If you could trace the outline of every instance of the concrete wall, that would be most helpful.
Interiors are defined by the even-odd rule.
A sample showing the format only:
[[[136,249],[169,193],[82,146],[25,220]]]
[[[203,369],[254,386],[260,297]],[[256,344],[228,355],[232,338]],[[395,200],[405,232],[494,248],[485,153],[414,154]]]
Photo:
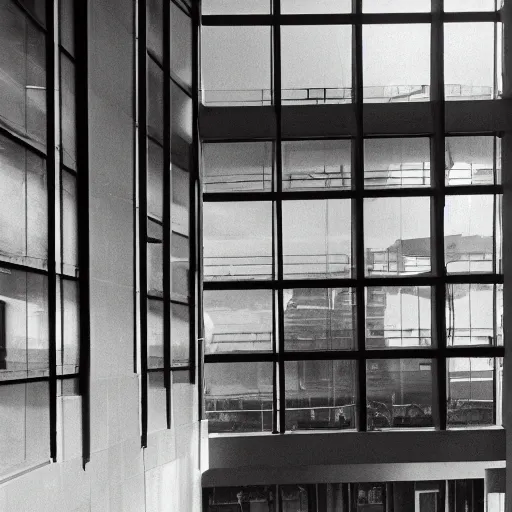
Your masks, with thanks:
[[[89,94],[90,180],[91,325],[91,462],[82,470],[81,445],[80,397],[66,397],[59,406],[59,462],[32,471],[0,486],[0,512],[126,512],[195,511],[200,509],[199,424],[197,420],[197,400],[194,388],[188,384],[175,384],[173,388],[173,430],[151,433],[146,450],[140,448],[139,405],[139,377],[134,371],[134,314],[135,302],[134,259],[134,2],[130,0],[89,0]]]

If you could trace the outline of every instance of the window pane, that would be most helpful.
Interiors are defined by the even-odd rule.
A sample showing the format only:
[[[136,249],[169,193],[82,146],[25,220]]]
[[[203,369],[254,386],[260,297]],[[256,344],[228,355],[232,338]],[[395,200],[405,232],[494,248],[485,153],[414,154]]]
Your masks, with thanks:
[[[189,263],[190,243],[189,238],[174,232],[171,233],[171,260],[172,274],[171,278],[172,286],[172,293],[181,295],[183,298],[187,299],[189,295]]]
[[[275,486],[248,486],[226,487],[216,487],[212,489],[205,489],[208,493],[208,508],[203,512],[217,512],[227,510],[232,511],[239,507],[240,512],[274,512],[276,500],[275,491]]]
[[[261,191],[268,191],[272,189],[273,158],[272,142],[245,142],[243,143],[206,143],[202,145],[203,165],[203,192]]]
[[[147,346],[148,368],[164,368],[164,351],[163,328],[164,316],[163,309],[163,301],[148,299],[147,322],[148,337],[147,341],[148,347]]]
[[[395,198],[364,199],[364,230],[366,263],[365,274],[369,276],[390,276],[425,273],[431,270],[430,249],[430,197],[403,197]]]
[[[160,430],[166,429],[167,425],[166,418],[166,391],[164,383],[164,372],[156,371],[148,372],[148,432],[152,432]]]
[[[35,142],[41,150],[46,151],[46,101],[45,34],[34,25],[13,2],[6,0],[0,0],[0,8],[2,15],[0,22],[0,42],[3,50],[0,54],[0,68],[3,74],[2,84],[3,94],[0,103],[0,117],[6,125],[20,135],[26,135]]]
[[[163,293],[163,263],[162,226],[148,219],[148,232],[147,255],[148,259],[147,264],[147,279],[148,293],[154,296],[161,297]]]
[[[175,303],[172,303],[171,308],[171,345],[172,367],[188,366],[190,363],[190,339],[189,306]]]
[[[61,150],[62,158],[62,164],[72,169],[76,169],[76,117],[75,94],[75,67],[71,60],[61,53],[61,134],[62,146]]]
[[[495,0],[444,0],[444,11],[449,12],[460,12],[483,11],[495,11]]]
[[[192,86],[192,31],[191,18],[184,14],[182,10],[178,8],[175,4],[171,2],[171,73],[175,74],[185,85]]]
[[[0,268],[0,308],[2,312],[3,323],[1,327],[5,334],[5,346],[0,348],[0,380],[19,379],[29,377],[48,376],[48,352],[49,348],[48,315],[48,285],[46,276],[9,269]]]
[[[61,184],[62,204],[62,242],[64,273],[75,276],[78,265],[78,240],[77,195],[76,177],[72,174],[63,170],[61,176],[62,180]]]
[[[363,93],[365,102],[395,102],[428,101],[430,97],[430,25],[426,24],[392,25],[369,25],[363,26],[363,73],[364,89]]]
[[[283,190],[335,189],[346,190],[351,188],[351,140],[308,140],[306,141],[283,141],[282,143]]]
[[[273,303],[271,290],[227,290],[225,291],[203,291],[203,300],[205,336],[205,353],[210,354],[216,353],[267,352],[272,350]]]
[[[161,63],[163,59],[163,11],[162,0],[147,0],[146,6],[147,12],[147,47]]]
[[[201,12],[206,15],[225,14],[269,14],[271,10],[271,0],[244,0],[244,2],[240,2],[239,0],[203,0],[201,4]]]
[[[431,0],[416,0],[412,3],[411,0],[363,0],[363,12],[370,13],[390,13],[413,12],[431,12]]]
[[[148,111],[147,114],[148,134],[161,142],[163,141],[163,83],[163,73],[160,67],[149,57],[147,60],[148,71],[147,80],[147,96],[148,100],[147,107]]]
[[[379,139],[365,139],[364,144],[364,184],[366,188],[393,188],[416,187],[430,187],[430,144],[428,138],[381,138]]]
[[[312,495],[315,491],[315,486],[311,490],[311,486],[303,485],[283,485],[279,487],[279,491],[281,494],[281,499],[283,507],[283,512],[313,512],[313,508],[310,508],[309,504],[314,499]]]
[[[50,456],[49,401],[48,382],[35,382],[31,383],[0,386],[0,402],[3,406],[0,410],[0,423],[2,427],[0,431],[0,475],[20,471],[34,465],[48,461]]]
[[[192,99],[180,89],[173,81],[171,84],[171,98],[172,102],[171,109],[172,114],[171,118],[172,124],[172,134],[178,136],[185,141],[190,144],[192,143]]]
[[[190,178],[188,172],[172,164],[171,175],[172,182],[171,186],[172,192],[172,204],[171,208],[172,224],[173,230],[184,234],[188,234],[189,228],[189,197],[190,193],[189,189],[190,185]]]
[[[502,378],[503,372],[503,358],[484,358],[449,358],[447,362],[447,423],[449,427],[460,427],[478,425],[501,425]]]
[[[282,69],[281,73],[282,87],[282,102],[288,104],[351,103],[352,70],[351,49],[352,31],[351,26],[344,25],[340,26],[321,25],[323,26],[281,26],[281,33]]]
[[[75,21],[74,16],[75,16],[74,9],[74,0],[59,0],[59,17],[60,39],[60,44],[72,55],[74,55],[74,25]]]
[[[148,161],[147,176],[147,213],[161,220],[163,216],[163,197],[164,193],[163,186],[164,173],[163,150],[161,146],[148,139],[147,149],[148,153],[147,157]]]
[[[40,0],[19,0],[19,3],[23,5],[44,27],[46,20],[46,11],[45,2],[41,2]]]
[[[254,363],[208,363],[204,365],[205,401],[205,419],[208,419],[209,433],[232,432],[259,432],[272,430],[272,363],[262,362]]]
[[[45,161],[6,138],[0,136],[0,258],[11,262],[33,266],[40,268],[46,268],[47,262],[47,182]]]
[[[370,287],[366,289],[366,347],[379,349],[383,348],[428,347],[432,345],[431,332],[431,288],[426,286],[421,287],[413,286],[403,286],[401,287]]]
[[[273,268],[272,255],[272,202],[241,202],[219,203],[203,203],[203,214],[204,276],[205,280],[226,279],[232,280],[249,279],[269,279],[272,275]]]
[[[300,200],[300,201],[283,201],[283,238],[284,276],[288,278],[314,278],[337,277],[351,277],[351,200]]]
[[[467,100],[490,99],[494,97],[494,23],[446,23],[444,27],[444,54],[445,96],[446,100]],[[466,57],[461,59],[461,54]]]
[[[79,368],[79,291],[78,282],[73,280],[58,278],[57,293],[57,374],[74,374],[78,372]]]
[[[482,195],[460,196],[446,196],[444,212],[445,252],[446,269],[448,273],[470,273],[493,272],[493,241],[494,195]]]
[[[355,301],[355,291],[349,288],[296,288],[284,290],[284,327],[285,349],[293,351],[338,350],[349,350],[355,347],[356,308]]]
[[[448,346],[475,345],[491,346],[501,344],[503,340],[494,330],[494,322],[496,321],[498,330],[502,322],[501,315],[498,319],[498,305],[503,303],[502,286],[499,290],[493,284],[447,284],[446,289],[446,337]]]
[[[385,428],[429,427],[433,426],[432,407],[432,359],[386,359],[384,360],[367,360],[366,368],[368,425],[368,430],[377,430]]]
[[[341,13],[350,13],[352,10],[352,4],[351,0],[281,0],[281,12],[284,14],[318,14]]]
[[[495,180],[494,175],[494,137],[490,136],[479,136],[473,137],[446,137],[445,142],[446,178],[446,185],[471,185],[494,184]]]
[[[286,361],[285,366],[286,400],[286,430],[337,429],[355,428],[356,405],[356,361]]]
[[[201,53],[202,71],[203,103],[207,105],[269,105],[271,101],[271,27],[256,26],[224,27],[203,26],[201,38],[202,44]]]

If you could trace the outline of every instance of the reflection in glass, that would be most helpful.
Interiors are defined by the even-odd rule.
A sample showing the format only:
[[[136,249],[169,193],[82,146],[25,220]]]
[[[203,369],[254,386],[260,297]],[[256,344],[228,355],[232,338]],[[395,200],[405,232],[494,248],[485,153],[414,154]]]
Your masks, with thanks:
[[[351,140],[306,140],[304,141],[282,141],[283,190],[338,189],[351,189]]]
[[[352,95],[351,91],[352,83],[351,44],[352,30],[350,25],[292,26],[281,26],[281,62],[282,102],[286,104],[307,104],[350,103]]]
[[[74,9],[74,0],[59,0],[59,18],[60,40],[60,44],[74,57],[74,18],[75,14]],[[35,0],[36,5],[41,3]],[[43,7],[42,11],[44,11],[44,4],[40,7]]]
[[[184,13],[178,6],[171,1],[171,72],[175,75],[186,85],[191,87],[192,83],[192,26],[191,18]]]
[[[466,196],[458,195],[456,196],[447,196],[445,200],[444,218],[445,250],[446,273],[486,273],[493,272],[493,253],[494,195],[474,195]]]
[[[355,330],[356,320],[355,291],[349,288],[296,288],[284,290],[284,327],[285,349],[290,351],[341,350],[349,350],[355,347]]]
[[[185,141],[190,144],[192,143],[192,99],[179,87],[173,82],[171,82],[171,110],[172,114],[171,119],[172,136],[178,136]]]
[[[163,153],[163,148],[149,139],[147,141],[147,214],[154,216],[157,220],[162,220],[163,214],[163,176],[164,172]]]
[[[428,138],[380,138],[378,139],[365,139],[364,144],[364,182],[365,188],[393,188],[416,187],[430,187],[430,146]]]
[[[164,381],[164,371],[148,372],[148,395],[147,399],[148,413],[148,432],[152,432],[165,429],[167,427],[166,416],[166,391]]]
[[[446,23],[444,27],[444,58],[445,96],[446,100],[467,100],[490,99],[494,98],[494,23]],[[461,59],[461,54],[466,57]]]
[[[76,170],[76,126],[75,83],[75,67],[72,61],[61,52],[60,60],[61,68],[60,72],[61,74],[61,133],[62,146],[61,151],[63,165]]]
[[[502,285],[484,284],[446,284],[446,337],[448,346],[465,346],[470,345],[491,346],[503,344],[502,326],[503,290]],[[494,327],[496,321],[496,334]]]
[[[431,268],[430,242],[430,197],[408,197],[394,198],[390,197],[373,199],[369,198],[364,200],[364,230],[366,263],[365,274],[369,276],[384,276],[409,275],[430,272]]]
[[[78,223],[77,200],[77,191],[76,176],[68,172],[63,170],[61,176],[62,214],[62,249],[63,269],[65,273],[76,276],[78,265]]]
[[[148,238],[147,249],[147,280],[148,294],[158,297],[162,297],[163,291],[163,249],[162,226],[159,224],[148,219],[148,230],[147,234]]]
[[[57,367],[57,374],[73,374],[78,372],[79,368],[79,291],[78,282],[74,280],[59,278],[57,289]]]
[[[18,379],[22,378],[48,376],[49,355],[48,298],[48,284],[46,276],[8,269],[0,267],[0,314],[2,318],[6,336],[0,342],[0,380]]]
[[[367,287],[366,292],[366,348],[372,348],[428,347],[431,345],[431,288],[426,286],[398,286],[396,287]]]
[[[431,0],[416,0],[412,2],[409,0],[363,0],[363,12],[368,13],[402,13],[431,12]]]
[[[368,430],[376,430],[388,428],[427,427],[433,426],[432,407],[432,359],[376,359],[366,361],[367,406]]]
[[[314,493],[315,488],[307,485],[283,485],[279,487],[279,491],[281,494],[281,500],[283,507],[283,511],[290,512],[309,512],[312,510],[309,506],[310,501],[312,498],[311,493]]]
[[[283,236],[284,276],[288,278],[314,278],[337,277],[351,277],[351,200],[299,200],[297,201],[284,201],[282,206]]]
[[[164,368],[164,350],[163,327],[163,318],[164,314],[163,309],[164,303],[160,300],[148,299],[147,304],[148,309],[147,314],[147,328],[148,332],[147,337],[148,352],[147,356],[148,360],[148,368]]]
[[[171,170],[171,189],[172,197],[171,214],[173,231],[181,233],[185,235],[188,234],[189,228],[189,185],[189,173],[186,171],[173,164]]]
[[[244,142],[242,143],[204,143],[202,147],[203,163],[203,192],[262,191],[272,190],[273,157],[272,142]]]
[[[503,358],[448,358],[447,363],[447,424],[451,427],[460,427],[476,425],[501,425],[502,421],[501,414],[502,402]]]
[[[251,352],[272,351],[273,308],[272,290],[220,290],[212,291],[204,290],[203,295],[204,325],[205,331],[205,354],[222,353]]]
[[[445,137],[446,185],[475,185],[494,184],[495,180],[494,175],[494,137],[490,136],[467,136],[463,137]]]
[[[172,232],[171,237],[171,266],[172,274],[171,278],[172,284],[172,293],[181,295],[185,300],[189,295],[189,255],[190,249],[189,242],[189,238],[175,232]]]
[[[220,512],[237,510],[235,512],[276,512],[276,507],[275,485],[267,486],[248,486],[226,487],[216,487],[212,489],[204,490],[209,492],[208,503],[208,507],[204,509],[204,512]]]
[[[164,110],[163,105],[164,88],[163,79],[163,71],[151,58],[147,58],[147,95],[148,99],[147,106],[147,124],[148,134],[160,142],[163,142],[163,114]]]
[[[363,79],[364,83],[363,96],[365,102],[396,102],[429,101],[430,97],[430,24],[417,24],[399,25],[388,24],[384,25],[363,25]]]
[[[490,11],[495,11],[495,0],[444,0],[444,12],[467,12]]]
[[[172,302],[171,307],[171,364],[173,368],[187,366],[190,364],[190,345],[189,341],[190,337],[190,333],[189,306]]]
[[[352,4],[351,0],[281,0],[281,10],[282,14],[324,14],[351,13],[352,9]]]
[[[271,4],[271,0],[245,0],[241,3],[240,0],[203,0],[201,4],[201,10],[202,14],[207,15],[230,14],[235,14],[239,15],[244,14],[270,14]]]
[[[206,105],[270,105],[272,100],[271,89],[271,28],[263,26],[245,26],[231,27],[201,26],[201,56],[202,68],[201,72],[203,93],[202,101]],[[243,5],[240,1],[236,5]]]
[[[241,279],[269,279],[272,275],[273,268],[272,255],[272,202],[256,202],[203,203],[203,212],[204,276],[205,280],[226,279],[232,280]]]
[[[207,363],[204,367],[205,403],[204,407],[210,433],[229,432],[253,432],[270,431],[272,427],[272,363],[262,362],[254,363]]]
[[[152,52],[153,56],[157,58],[159,62],[163,62],[163,5],[162,0],[146,0],[147,22],[147,39],[146,41],[147,49]]]
[[[355,428],[356,404],[356,361],[316,361],[285,361],[286,410],[286,430],[327,429],[346,429]]]

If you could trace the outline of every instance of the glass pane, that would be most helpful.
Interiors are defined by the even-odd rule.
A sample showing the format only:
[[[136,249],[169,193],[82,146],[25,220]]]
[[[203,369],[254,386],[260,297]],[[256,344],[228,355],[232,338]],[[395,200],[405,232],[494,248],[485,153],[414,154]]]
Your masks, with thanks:
[[[473,185],[494,184],[495,180],[494,175],[494,137],[490,136],[478,136],[474,137],[445,137],[446,185]]]
[[[385,510],[386,488],[384,483],[379,484],[371,483],[359,483],[354,486],[356,491],[352,496],[352,500],[357,502],[357,510],[361,510],[361,512],[369,510],[376,512],[384,512]],[[424,512],[437,510],[435,507],[431,509],[424,509],[421,507],[414,512]],[[402,496],[395,497],[399,492],[394,492],[392,499],[400,503]],[[412,489],[414,489],[415,482],[411,482]],[[411,497],[412,499],[414,496],[414,491]]]
[[[337,189],[342,190],[347,190],[351,188],[351,140],[308,140],[304,141],[282,141],[283,190]]]
[[[284,327],[285,349],[290,351],[341,350],[349,350],[355,348],[356,307],[354,290],[347,288],[297,288],[284,290]]]
[[[428,101],[430,96],[430,24],[419,24],[399,25],[388,24],[384,25],[363,25],[363,75],[364,87],[363,94],[365,102],[395,102]]]
[[[44,27],[46,20],[46,9],[45,2],[41,2],[40,0],[19,0],[19,3],[23,5]]]
[[[308,507],[313,498],[311,491],[311,486],[303,485],[284,485],[279,487],[279,490],[281,494],[282,508],[283,512],[313,512],[313,508]],[[313,485],[313,494],[315,489]]]
[[[368,13],[383,13],[422,12],[431,12],[431,0],[416,0],[412,2],[409,0],[363,0],[363,12]]]
[[[428,138],[382,138],[378,139],[365,139],[364,144],[364,182],[365,188],[391,188],[424,187],[430,186],[430,143]]]
[[[236,511],[245,512],[274,512],[276,503],[275,486],[249,486],[227,487],[216,487],[212,489],[204,489],[209,493],[208,500],[208,508],[204,512]]]
[[[365,248],[365,274],[369,276],[390,276],[416,274],[430,272],[431,267],[430,250],[430,197],[403,197],[401,198],[381,198],[364,200],[364,226]]]
[[[486,273],[493,272],[493,240],[494,196],[490,195],[480,195],[458,196],[447,196],[445,200],[444,218],[445,244],[445,257],[447,273]]]
[[[494,23],[446,23],[444,27],[444,51],[445,96],[446,100],[467,100],[490,99],[494,97]],[[466,56],[461,60],[461,54]]]
[[[156,58],[161,62],[163,61],[163,7],[162,0],[146,0],[147,24],[147,49],[151,51]]]
[[[163,186],[164,173],[163,150],[161,146],[148,139],[148,144],[147,148],[148,152],[147,159],[148,159],[147,178],[147,213],[160,220],[163,218],[163,197],[164,193]]]
[[[342,429],[355,428],[357,386],[356,385],[356,361],[285,361],[286,405],[286,430]]]
[[[148,368],[164,368],[164,350],[163,327],[164,320],[163,315],[163,301],[148,299],[147,308],[147,338],[147,348]]]
[[[59,0],[59,17],[60,39],[60,44],[72,55],[74,55],[74,39],[75,35],[74,30],[75,17],[74,8],[74,0]]]
[[[204,323],[205,335],[205,353],[209,354],[218,353],[267,352],[272,350],[273,303],[271,290],[240,290],[210,291],[204,290],[203,295]]]
[[[228,14],[270,14],[272,0],[245,0],[241,3],[240,0],[203,0],[201,3],[201,12],[205,15]]]
[[[171,73],[175,75],[186,85],[192,86],[192,31],[191,18],[184,14],[182,10],[178,8],[175,4],[171,2]]]
[[[494,326],[495,320],[498,327],[501,323],[501,318],[498,319],[498,305],[503,303],[502,287],[498,291],[493,284],[447,284],[446,289],[446,337],[448,346],[475,345],[491,346],[503,343],[502,336],[495,338]]]
[[[171,260],[172,274],[171,278],[172,286],[172,293],[181,295],[186,299],[189,295],[189,261],[190,243],[189,238],[174,232],[171,233]]]
[[[19,379],[29,377],[48,376],[48,352],[49,348],[48,315],[48,285],[46,276],[9,269],[0,268],[0,308],[2,312],[4,337],[0,339],[0,380]]]
[[[352,71],[352,59],[351,52],[352,30],[350,25],[333,26],[329,25],[320,26],[281,26],[282,102],[286,104],[308,104],[351,103]]]
[[[190,331],[189,310],[189,306],[175,303],[172,303],[171,308],[171,345],[172,367],[188,366],[190,363]]]
[[[272,430],[272,363],[262,362],[254,363],[208,363],[204,365],[205,405],[205,419],[208,419],[208,428],[210,433],[231,432],[259,432]]]
[[[178,136],[185,141],[190,144],[192,143],[192,99],[180,88],[174,82],[173,81],[171,84],[171,99],[172,103],[171,107],[172,117],[171,115],[172,127],[172,132],[173,136]]]
[[[161,142],[163,141],[163,94],[163,71],[150,57],[147,60],[148,71],[147,80],[147,122],[148,134]]]
[[[172,224],[173,230],[187,235],[189,231],[189,197],[190,193],[189,189],[190,185],[189,178],[189,173],[180,168],[175,165],[172,165],[171,187],[172,191],[172,204],[171,208]]]
[[[432,359],[386,359],[384,360],[367,360],[366,369],[368,430],[379,430],[385,428],[400,428],[429,427],[433,426],[432,408]]]
[[[57,312],[57,375],[76,374],[79,369],[79,291],[78,282],[68,279],[58,278],[57,295],[57,303],[58,307]]]
[[[164,373],[159,371],[148,372],[148,432],[152,432],[165,429],[167,428],[166,413],[166,391],[164,381]]]
[[[62,164],[72,169],[76,169],[76,117],[75,94],[75,66],[71,60],[61,53],[61,124],[61,134],[62,146],[61,150],[62,158]]]
[[[62,244],[64,271],[68,274],[75,276],[78,265],[78,223],[76,177],[72,174],[63,170],[61,176],[62,180],[61,184],[62,204]]]
[[[26,135],[35,142],[41,151],[46,151],[46,101],[45,34],[41,31],[24,15],[22,10],[9,0],[0,0],[0,8],[2,15],[0,22],[0,43],[3,50],[0,55],[0,68],[3,74],[2,83],[2,98],[0,102],[0,118],[6,126],[22,136]]]
[[[501,424],[502,377],[503,373],[503,358],[488,358],[448,358],[447,363],[447,423],[449,427],[457,427]]]
[[[201,47],[203,103],[207,105],[271,105],[271,28],[262,26],[221,27],[203,26],[201,34],[202,49]]]
[[[0,431],[0,475],[20,471],[36,464],[47,462],[50,456],[50,437],[49,404],[48,382],[36,382],[32,383],[0,386],[0,402],[3,406],[0,410],[0,423],[2,427]]]
[[[310,278],[343,277],[347,278],[351,276],[351,200],[301,200],[299,201],[284,201],[282,206],[283,228],[284,276],[288,278]]]
[[[352,12],[352,0],[281,0],[281,13],[284,14],[340,14]]]
[[[148,232],[147,255],[148,259],[147,264],[147,278],[148,294],[158,297],[162,297],[163,291],[163,261],[162,226],[148,219]]]
[[[432,343],[431,334],[431,288],[426,286],[421,287],[415,286],[404,286],[400,287],[370,287],[366,289],[366,348],[387,348],[420,347],[430,347]]]
[[[460,12],[493,11],[495,10],[495,0],[444,0],[444,11],[449,12]]]
[[[243,143],[206,143],[202,145],[203,165],[203,192],[262,191],[272,191],[273,155],[272,142],[245,142]]]
[[[203,203],[203,214],[204,276],[205,280],[212,280],[269,279],[272,275],[273,270],[272,251],[272,202],[240,202],[218,203]]]

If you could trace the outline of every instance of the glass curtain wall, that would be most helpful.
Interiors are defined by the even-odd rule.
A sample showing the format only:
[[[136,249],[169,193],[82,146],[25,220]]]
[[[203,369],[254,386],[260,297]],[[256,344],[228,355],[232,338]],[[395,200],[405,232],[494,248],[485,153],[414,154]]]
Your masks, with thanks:
[[[206,1],[202,19],[202,101],[207,107],[273,105],[278,135],[273,140],[203,140],[202,147],[203,230],[204,414],[211,432],[237,432],[336,429],[449,428],[500,424],[503,343],[500,139],[495,133],[445,133],[444,103],[455,99],[480,100],[498,98],[500,22],[498,10],[473,13],[470,24],[453,3],[432,2],[354,2],[354,14],[341,2],[301,2],[298,12],[286,1],[274,1],[271,10],[255,1],[242,12],[236,2]],[[313,104],[336,104],[356,120],[354,129],[336,139],[289,140],[281,135],[282,110]],[[425,127],[424,135],[399,134],[378,137],[365,131],[362,103],[431,102],[433,128]],[[460,59],[461,40],[471,40],[471,59]],[[469,71],[475,69],[493,68],[493,74],[475,71],[483,80],[477,83]],[[480,32],[492,40],[480,45]]]

